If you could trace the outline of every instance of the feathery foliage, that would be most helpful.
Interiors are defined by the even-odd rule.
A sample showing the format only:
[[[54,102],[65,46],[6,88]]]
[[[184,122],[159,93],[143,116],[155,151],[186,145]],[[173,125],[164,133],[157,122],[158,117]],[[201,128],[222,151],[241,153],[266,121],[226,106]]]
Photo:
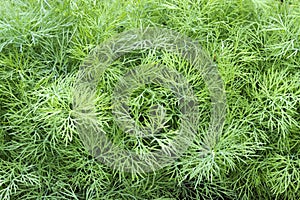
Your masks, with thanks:
[[[265,199],[300,199],[300,3],[296,0],[218,0],[186,0],[131,0],[127,1],[117,0],[100,1],[86,0],[25,0],[2,0],[0,4],[0,180],[0,199]],[[199,42],[217,65],[225,85],[227,104],[227,114],[223,131],[217,143],[211,149],[205,149],[203,145],[209,123],[210,97],[201,76],[186,64],[170,54],[151,55],[134,53],[119,59],[107,69],[104,77],[99,77],[99,94],[97,98],[97,108],[103,114],[98,116],[99,122],[106,126],[112,141],[136,150],[146,150],[156,146],[125,135],[112,123],[111,106],[111,96],[118,77],[125,73],[124,69],[159,59],[181,72],[193,87],[199,102],[199,111],[200,121],[197,134],[186,152],[172,164],[151,173],[132,174],[112,169],[93,158],[85,148],[76,127],[76,114],[72,108],[75,78],[81,64],[95,46],[123,31],[146,26],[160,26],[182,33]],[[152,105],[164,105],[169,118],[165,125],[176,126],[176,113],[172,102],[173,96],[166,88],[150,85],[135,90],[130,99],[133,119],[147,126],[147,114]],[[163,138],[168,142],[170,137]]]

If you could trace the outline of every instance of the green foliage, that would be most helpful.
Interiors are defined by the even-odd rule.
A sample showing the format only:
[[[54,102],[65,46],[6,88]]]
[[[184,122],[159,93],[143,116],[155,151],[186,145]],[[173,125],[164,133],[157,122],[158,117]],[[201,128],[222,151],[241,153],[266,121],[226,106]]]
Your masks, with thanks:
[[[296,0],[277,1],[273,0],[240,0],[228,1],[198,0],[194,1],[174,0],[161,1],[139,0],[122,1],[46,0],[2,0],[0,4],[0,180],[0,199],[259,199],[300,199],[300,35],[300,3]],[[188,151],[172,165],[148,174],[131,174],[112,170],[103,164],[98,162],[85,150],[76,127],[76,121],[72,107],[73,84],[80,65],[92,48],[120,32],[150,25],[163,26],[187,35],[200,43],[217,65],[225,84],[228,108],[224,130],[217,144],[210,150],[202,145],[206,134],[209,120],[209,95],[200,76],[186,65],[178,63],[175,58],[168,54],[161,56],[164,62],[177,67],[178,71],[182,72],[193,87],[198,98],[201,120],[198,133]],[[106,114],[98,116],[100,122],[108,125],[108,129],[113,131],[116,127],[110,125],[111,117],[110,97],[116,80],[124,72],[124,68],[153,58],[146,57],[139,62],[134,54],[119,60],[107,70],[106,76],[99,79],[99,91],[106,91],[99,94],[97,109]],[[132,96],[131,104],[135,114],[157,103],[170,105],[168,109],[172,111],[172,106],[166,100],[169,94],[167,90],[151,87],[146,96],[138,96],[139,90]],[[111,138],[119,142],[127,138],[121,134],[114,137],[111,131]],[[142,149],[147,148],[147,144],[135,140],[133,144]]]

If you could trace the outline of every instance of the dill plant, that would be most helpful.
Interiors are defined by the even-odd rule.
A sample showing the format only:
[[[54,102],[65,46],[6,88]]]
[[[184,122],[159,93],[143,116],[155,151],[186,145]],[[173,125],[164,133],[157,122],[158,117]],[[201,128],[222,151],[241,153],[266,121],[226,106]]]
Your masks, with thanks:
[[[165,1],[154,0],[128,1],[75,1],[71,0],[61,1],[34,0],[19,1],[5,0],[0,2],[0,182],[0,199],[199,199],[300,199],[300,133],[300,57],[299,53],[300,23],[300,1],[292,0],[280,1],[274,0],[212,1],[208,0],[196,1],[171,0]],[[76,122],[72,105],[73,84],[80,65],[94,47],[122,31],[151,25],[163,26],[189,36],[200,43],[217,65],[225,85],[227,101],[227,115],[224,128],[219,140],[208,152],[203,145],[209,121],[209,95],[201,76],[168,53],[159,58],[176,67],[184,74],[196,93],[200,107],[200,120],[198,132],[188,150],[171,165],[151,173],[133,174],[111,169],[94,159],[84,147],[75,126]],[[99,87],[107,92],[98,95],[98,109],[109,112],[110,93],[114,82],[125,67],[134,63],[135,58],[145,62],[152,57],[136,55],[131,55],[119,60],[105,73],[105,77],[99,77]],[[144,109],[140,101],[146,101],[145,107],[153,101],[163,103],[169,91],[151,87],[144,99],[137,98],[139,93],[148,88],[140,88],[131,100],[132,106],[138,113]],[[98,117],[102,122],[109,121],[111,116],[107,114]],[[111,136],[117,143],[125,139],[121,134],[117,137]],[[134,140],[132,145],[141,144],[140,148],[147,149],[147,143],[138,143]],[[150,94],[156,94],[158,98],[152,100]],[[108,124],[108,129],[116,128]]]

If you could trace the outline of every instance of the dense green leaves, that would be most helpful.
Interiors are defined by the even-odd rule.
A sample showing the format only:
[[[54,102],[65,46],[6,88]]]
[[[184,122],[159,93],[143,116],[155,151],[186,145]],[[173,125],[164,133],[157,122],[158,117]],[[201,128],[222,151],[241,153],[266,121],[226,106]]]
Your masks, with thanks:
[[[28,0],[24,1],[2,0],[0,4],[0,186],[0,199],[259,199],[300,199],[300,15],[300,3],[296,0],[277,1],[273,0],[237,0],[233,1],[221,0],[217,1],[207,0],[188,1],[180,0],[98,1],[70,0],[40,1]],[[76,122],[72,108],[72,87],[80,65],[91,49],[121,31],[148,25],[163,26],[187,35],[199,42],[218,66],[219,71],[224,81],[227,95],[228,114],[222,135],[213,149],[209,150],[202,145],[206,134],[209,120],[209,95],[199,74],[195,73],[187,64],[182,64],[169,54],[158,57],[185,75],[199,99],[200,121],[198,133],[188,151],[172,165],[148,174],[131,174],[112,170],[97,161],[85,150],[75,126]],[[134,54],[117,61],[107,71],[105,77],[99,77],[99,94],[97,108],[103,115],[98,116],[100,121],[112,131],[110,135],[114,141],[123,141],[119,137],[127,138],[122,133],[112,136],[116,127],[111,126],[112,116],[108,114],[111,110],[110,94],[116,81],[126,67],[153,59],[146,56],[141,61],[139,56]],[[146,110],[147,105],[167,102],[168,90],[148,88],[147,95],[140,98],[138,90],[131,103],[137,120],[140,111]],[[146,144],[136,140],[131,143],[142,149],[148,148]]]

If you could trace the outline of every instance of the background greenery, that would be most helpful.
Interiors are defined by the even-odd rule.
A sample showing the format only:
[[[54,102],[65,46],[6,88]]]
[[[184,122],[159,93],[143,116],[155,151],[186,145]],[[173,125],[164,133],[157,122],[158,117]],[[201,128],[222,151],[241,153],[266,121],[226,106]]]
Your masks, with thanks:
[[[0,184],[0,199],[210,199],[300,199],[300,40],[300,2],[296,0],[279,1],[273,0],[166,0],[107,0],[103,1],[65,0],[1,0],[0,5]],[[199,152],[201,141],[195,140],[186,153],[172,165],[154,173],[135,175],[114,171],[94,160],[84,148],[76,131],[72,114],[72,87],[75,75],[82,61],[94,47],[121,31],[148,25],[163,26],[187,35],[200,42],[217,64],[225,84],[228,104],[228,113],[223,133],[219,143],[204,158]]]

